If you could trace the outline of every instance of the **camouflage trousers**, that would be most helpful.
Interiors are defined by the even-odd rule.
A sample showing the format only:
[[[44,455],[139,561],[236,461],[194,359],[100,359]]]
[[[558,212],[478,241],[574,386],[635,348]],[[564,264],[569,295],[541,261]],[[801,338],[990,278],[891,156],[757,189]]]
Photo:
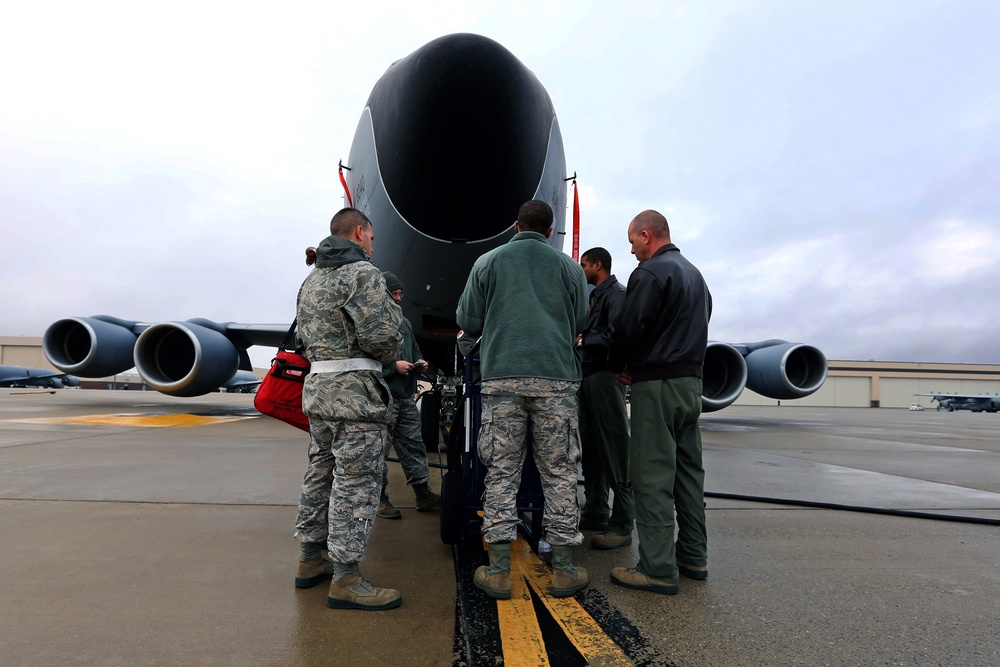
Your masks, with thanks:
[[[485,482],[483,537],[488,544],[515,540],[519,522],[516,509],[516,496],[520,483],[530,434],[534,461],[539,472],[544,498],[543,527],[548,541],[554,545],[579,545],[584,537],[578,530],[579,512],[577,497],[577,466],[580,459],[580,448],[576,388],[579,383],[532,379],[523,380],[540,384],[537,390],[526,389],[527,393],[544,394],[532,396],[492,393],[502,381],[483,382],[482,424],[477,445],[479,457],[487,467]],[[545,390],[552,387],[562,390],[564,385],[572,392]]]
[[[410,398],[394,398],[390,412],[385,456],[388,456],[390,445],[394,451],[404,472],[407,485],[426,484],[429,480],[427,452],[422,439],[420,414],[414,399]],[[382,497],[387,497],[388,473],[388,463],[384,470],[381,489]]]
[[[387,440],[386,426],[382,423],[329,421],[310,417],[309,465],[304,477],[300,496],[295,535],[301,542],[327,543],[331,560],[345,564],[357,563],[363,559],[378,504],[380,483],[383,472],[385,444]]]

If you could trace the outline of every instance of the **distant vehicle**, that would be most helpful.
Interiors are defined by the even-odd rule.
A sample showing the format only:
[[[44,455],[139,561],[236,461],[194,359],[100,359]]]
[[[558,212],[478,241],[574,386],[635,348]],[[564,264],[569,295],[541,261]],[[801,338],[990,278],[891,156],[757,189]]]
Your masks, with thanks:
[[[80,385],[80,380],[74,376],[52,370],[8,365],[0,365],[0,387],[40,387],[49,388],[76,387]]]
[[[974,412],[983,412],[996,413],[1000,408],[1000,395],[972,395],[939,393],[941,394],[913,394],[917,396],[929,396],[938,403],[937,410],[945,409],[951,412],[959,410],[968,410]]]
[[[912,411],[922,411],[925,409],[918,403],[914,403],[910,405],[909,410]]]

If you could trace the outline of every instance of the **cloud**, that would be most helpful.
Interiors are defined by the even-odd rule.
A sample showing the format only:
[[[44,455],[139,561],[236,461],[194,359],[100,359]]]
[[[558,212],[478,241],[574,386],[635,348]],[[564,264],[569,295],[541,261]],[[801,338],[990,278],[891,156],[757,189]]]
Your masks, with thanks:
[[[927,282],[940,284],[944,287],[970,285],[987,280],[992,281],[1000,275],[1000,230],[995,226],[988,226],[958,219],[950,219],[928,225],[928,233],[918,255],[913,257],[917,276]]]

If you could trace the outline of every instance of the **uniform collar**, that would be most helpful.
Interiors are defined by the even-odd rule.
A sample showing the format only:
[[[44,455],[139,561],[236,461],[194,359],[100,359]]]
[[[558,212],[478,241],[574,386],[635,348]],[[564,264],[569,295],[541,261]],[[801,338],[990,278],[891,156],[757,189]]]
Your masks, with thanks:
[[[593,290],[592,294],[592,298],[597,298],[610,289],[618,282],[613,273],[608,278]]]

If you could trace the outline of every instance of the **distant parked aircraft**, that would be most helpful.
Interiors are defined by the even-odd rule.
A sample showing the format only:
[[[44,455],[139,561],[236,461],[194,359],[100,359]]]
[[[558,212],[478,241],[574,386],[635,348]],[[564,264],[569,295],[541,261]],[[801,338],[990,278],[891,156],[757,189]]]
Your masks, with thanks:
[[[261,383],[261,379],[254,373],[247,371],[237,371],[235,375],[221,387],[228,393],[252,393],[257,386]]]
[[[973,412],[984,412],[996,413],[1000,408],[1000,395],[971,395],[938,393],[940,394],[913,394],[917,396],[931,396],[933,401],[938,401],[937,410],[945,409],[949,411],[964,410],[969,410]]]
[[[6,365],[0,365],[0,387],[35,387],[58,388],[66,386],[74,387],[79,386],[80,380],[74,376],[52,370]]]

